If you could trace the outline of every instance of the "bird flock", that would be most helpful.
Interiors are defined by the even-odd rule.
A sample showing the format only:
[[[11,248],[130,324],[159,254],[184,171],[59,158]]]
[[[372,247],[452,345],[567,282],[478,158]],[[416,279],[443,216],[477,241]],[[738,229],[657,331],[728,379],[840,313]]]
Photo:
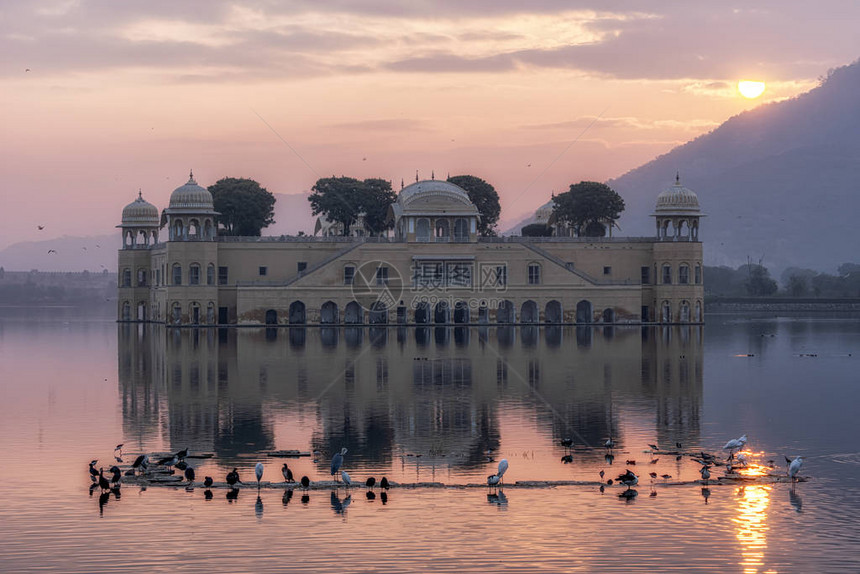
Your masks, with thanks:
[[[118,499],[123,477],[141,477],[157,481],[155,475],[174,475],[177,469],[182,474],[178,481],[172,478],[173,484],[184,484],[188,490],[193,490],[197,480],[196,469],[185,460],[190,456],[188,447],[153,461],[148,454],[138,454],[124,474],[119,466],[111,465],[106,476],[104,467],[98,467],[98,458],[89,462],[88,471],[91,481],[90,494],[100,488],[99,505],[101,511],[112,493]],[[685,454],[698,464],[703,487],[702,494],[707,504],[710,493],[708,486],[712,478],[712,468],[724,465],[727,477],[754,465],[745,451],[749,439],[745,434],[738,438],[727,441],[722,449],[727,455],[724,460],[716,455],[701,451],[695,453],[683,452],[681,443],[675,443],[675,450],[660,449],[657,444],[649,444],[651,459],[644,464],[655,465],[659,460],[655,454],[674,455],[679,462]],[[635,488],[640,482],[640,477],[627,467],[623,474],[605,480],[605,470],[600,470],[599,490],[603,494],[606,486],[621,485],[625,488],[618,496],[629,501],[638,496]],[[356,484],[344,467],[348,448],[343,448],[333,455],[329,469],[336,489],[342,486],[348,490]],[[504,483],[504,477],[509,468],[509,462],[506,458],[499,461],[496,472],[487,476],[486,485],[491,491],[500,493]],[[229,489],[226,498],[231,502],[237,500],[240,485],[245,485],[240,476],[238,466],[226,473],[224,481]],[[786,473],[792,484],[792,493],[804,461],[801,455],[791,458],[785,455]],[[284,495],[284,505],[292,498],[295,478],[287,463],[283,463],[281,470],[284,485],[289,487]],[[566,450],[561,462],[568,464],[573,462],[574,441],[564,437],[558,443]],[[610,465],[614,459],[613,451],[619,445],[611,436],[603,444],[605,451],[604,460]],[[342,501],[332,492],[332,508],[339,514],[343,514],[351,499],[349,495]],[[372,476],[365,479],[366,495],[370,501],[376,498],[377,479]],[[207,501],[212,498],[211,488],[217,485],[212,476],[204,476],[202,483]],[[265,465],[258,461],[254,467],[257,490],[262,488]],[[673,475],[651,471],[651,497],[658,495],[653,487],[657,479],[669,480]],[[387,502],[387,491],[391,485],[386,477],[382,477],[379,483],[383,505]],[[305,492],[311,487],[311,480],[306,474],[299,479],[298,483]],[[114,453],[115,461],[122,463],[122,444],[117,444]],[[625,459],[626,467],[636,466],[637,460]],[[262,502],[258,496],[257,505],[262,512]],[[767,468],[774,468],[774,461],[769,460]],[[500,494],[492,494],[492,500],[496,501]],[[307,492],[301,500],[307,502]]]

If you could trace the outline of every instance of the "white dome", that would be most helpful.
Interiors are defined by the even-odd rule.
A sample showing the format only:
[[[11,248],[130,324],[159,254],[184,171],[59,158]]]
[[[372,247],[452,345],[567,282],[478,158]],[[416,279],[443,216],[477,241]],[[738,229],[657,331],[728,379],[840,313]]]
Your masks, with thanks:
[[[123,226],[159,226],[160,222],[160,218],[158,210],[154,205],[146,201],[142,197],[142,192],[139,192],[138,198],[124,208],[122,212],[122,222]]]
[[[193,172],[187,183],[182,186],[177,188],[172,192],[169,203],[169,212],[175,212],[179,210],[185,212],[213,212],[214,208],[212,194],[205,188],[199,186],[193,177]]]
[[[700,207],[697,195],[690,189],[681,185],[679,176],[676,176],[676,180],[674,184],[659,194],[657,198],[655,213],[660,215],[669,214],[700,214]]]
[[[407,203],[419,195],[423,195],[442,194],[440,195],[453,194],[461,198],[470,203],[468,193],[462,188],[452,183],[442,180],[425,180],[416,182],[402,189],[399,194],[398,199],[401,203]]]

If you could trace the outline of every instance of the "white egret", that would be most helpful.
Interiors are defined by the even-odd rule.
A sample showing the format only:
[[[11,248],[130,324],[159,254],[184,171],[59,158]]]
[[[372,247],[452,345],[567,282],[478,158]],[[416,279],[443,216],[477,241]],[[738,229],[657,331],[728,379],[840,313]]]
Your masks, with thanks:
[[[794,482],[797,474],[800,470],[803,464],[803,459],[799,456],[792,460],[791,464],[789,465],[788,474],[792,481]]]
[[[508,460],[507,459],[503,459],[499,462],[498,467],[498,476],[501,482],[504,475],[509,466]]]
[[[260,482],[263,475],[264,470],[264,466],[261,462],[257,462],[255,466],[255,473],[257,481],[258,486],[258,490],[260,487]]]
[[[724,445],[723,450],[728,450],[733,455],[735,451],[742,450],[746,444],[748,439],[746,433],[739,438],[730,440]]]
[[[337,481],[337,474],[343,464],[344,456],[348,451],[348,449],[344,447],[340,452],[334,455],[331,462],[330,473]]]

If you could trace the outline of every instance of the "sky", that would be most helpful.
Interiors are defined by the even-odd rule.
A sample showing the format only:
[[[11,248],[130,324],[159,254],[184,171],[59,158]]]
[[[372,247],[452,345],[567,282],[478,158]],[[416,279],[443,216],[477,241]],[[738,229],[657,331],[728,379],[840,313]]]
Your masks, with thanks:
[[[765,102],[788,98],[811,89],[830,68],[850,63],[860,56],[860,3],[830,0],[718,2],[603,0],[435,0],[227,1],[1,0],[0,19],[0,249],[14,242],[70,235],[103,235],[118,225],[122,209],[139,193],[161,209],[192,168],[198,183],[207,187],[222,177],[251,177],[274,193],[307,193],[318,178],[339,175],[386,178],[399,190],[401,181],[469,173],[493,183],[502,198],[502,228],[522,218],[574,182],[614,178],[712,129],[730,117]],[[766,92],[757,99],[742,98],[735,86],[742,78],[767,82]]]

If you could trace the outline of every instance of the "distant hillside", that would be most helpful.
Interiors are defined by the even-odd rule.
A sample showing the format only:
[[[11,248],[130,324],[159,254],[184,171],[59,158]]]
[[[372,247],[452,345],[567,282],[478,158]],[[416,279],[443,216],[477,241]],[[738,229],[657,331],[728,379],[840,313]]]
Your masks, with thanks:
[[[677,169],[683,184],[697,192],[705,217],[700,236],[704,243],[707,264],[737,266],[747,262],[747,257],[775,270],[793,266],[832,271],[840,263],[857,261],[860,230],[854,217],[860,210],[860,62],[833,70],[819,87],[793,99],[764,105],[729,119],[718,128],[608,183],[624,198],[628,206],[620,222],[624,235],[653,235],[652,212],[657,194],[672,183]]]

